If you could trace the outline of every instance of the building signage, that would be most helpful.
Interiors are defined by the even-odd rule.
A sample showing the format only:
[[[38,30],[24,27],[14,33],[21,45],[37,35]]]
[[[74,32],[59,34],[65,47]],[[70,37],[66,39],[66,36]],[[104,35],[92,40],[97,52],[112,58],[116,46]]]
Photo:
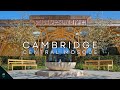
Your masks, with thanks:
[[[87,24],[87,20],[85,19],[76,19],[72,20],[35,20],[36,27],[37,26],[86,26]]]

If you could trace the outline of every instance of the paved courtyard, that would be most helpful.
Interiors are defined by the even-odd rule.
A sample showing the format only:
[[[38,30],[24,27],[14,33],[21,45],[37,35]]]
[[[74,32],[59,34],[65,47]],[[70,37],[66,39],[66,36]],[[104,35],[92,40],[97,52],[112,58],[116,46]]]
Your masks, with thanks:
[[[8,72],[13,78],[14,79],[120,79],[120,72],[114,72],[104,71],[100,71],[86,70],[81,70],[86,74],[84,76],[74,77],[70,76],[62,77],[46,77],[34,75],[36,74],[34,73],[40,70],[15,70],[13,71],[8,71]]]

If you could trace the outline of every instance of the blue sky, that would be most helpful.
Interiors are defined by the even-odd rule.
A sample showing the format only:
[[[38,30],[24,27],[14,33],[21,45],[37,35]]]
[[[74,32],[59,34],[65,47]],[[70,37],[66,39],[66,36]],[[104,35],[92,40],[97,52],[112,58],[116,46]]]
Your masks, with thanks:
[[[120,11],[0,11],[0,19],[21,19],[23,15],[25,19],[28,19],[29,17],[29,15],[89,15],[93,18],[97,18],[96,17],[99,12],[99,17],[105,19],[111,19],[109,18],[114,19],[120,19]]]

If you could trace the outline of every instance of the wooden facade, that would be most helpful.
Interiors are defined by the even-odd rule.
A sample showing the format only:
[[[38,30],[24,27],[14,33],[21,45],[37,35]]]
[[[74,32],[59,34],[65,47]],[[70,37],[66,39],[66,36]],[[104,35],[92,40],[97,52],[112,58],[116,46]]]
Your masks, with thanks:
[[[0,32],[0,37],[3,38],[4,38],[3,41],[0,42],[0,56],[20,56],[21,54],[21,50],[17,44],[12,45],[7,43],[6,36],[7,38],[8,33],[5,32],[5,29],[8,28],[15,26],[16,26],[20,23],[24,24],[27,27],[34,25],[39,30],[41,34],[38,36],[37,41],[37,42],[40,47],[40,42],[45,42],[43,43],[54,41],[62,41],[60,40],[67,42],[67,41],[76,42],[80,42],[84,40],[85,39],[75,33],[80,33],[81,31],[87,27],[93,28],[98,23],[97,20],[93,20],[90,16],[79,16],[59,15],[33,15],[31,16],[30,16],[29,20],[0,20],[0,27],[1,25]],[[108,28],[114,28],[117,30],[112,33],[115,33],[119,36],[120,35],[120,31],[119,29],[120,25],[120,21],[119,20],[117,21],[113,20],[112,19],[111,24],[108,25]],[[119,52],[120,50],[119,43],[115,43],[115,44],[117,48]],[[35,55],[41,55],[40,51],[45,49],[39,48],[38,51],[39,52]],[[109,22],[106,20],[100,20],[106,23]],[[80,56],[84,56],[81,51],[79,55]],[[81,48],[79,48],[75,50],[79,51],[78,50],[82,51]],[[115,37],[117,38],[115,39],[120,39],[119,37]],[[117,27],[118,29],[118,30],[116,29]]]

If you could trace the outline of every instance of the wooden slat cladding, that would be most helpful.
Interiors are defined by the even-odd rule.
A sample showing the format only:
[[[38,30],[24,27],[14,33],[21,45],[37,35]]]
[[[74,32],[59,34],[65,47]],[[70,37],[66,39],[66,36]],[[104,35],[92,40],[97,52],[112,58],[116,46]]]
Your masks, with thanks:
[[[26,24],[30,24],[33,23],[29,20],[0,20],[0,26],[5,27],[7,27],[8,25],[8,27],[17,25],[18,24],[22,23]]]
[[[77,16],[63,15],[31,15],[30,18],[30,20],[40,19],[45,20],[63,20],[76,19],[89,19],[91,17],[89,16]]]

